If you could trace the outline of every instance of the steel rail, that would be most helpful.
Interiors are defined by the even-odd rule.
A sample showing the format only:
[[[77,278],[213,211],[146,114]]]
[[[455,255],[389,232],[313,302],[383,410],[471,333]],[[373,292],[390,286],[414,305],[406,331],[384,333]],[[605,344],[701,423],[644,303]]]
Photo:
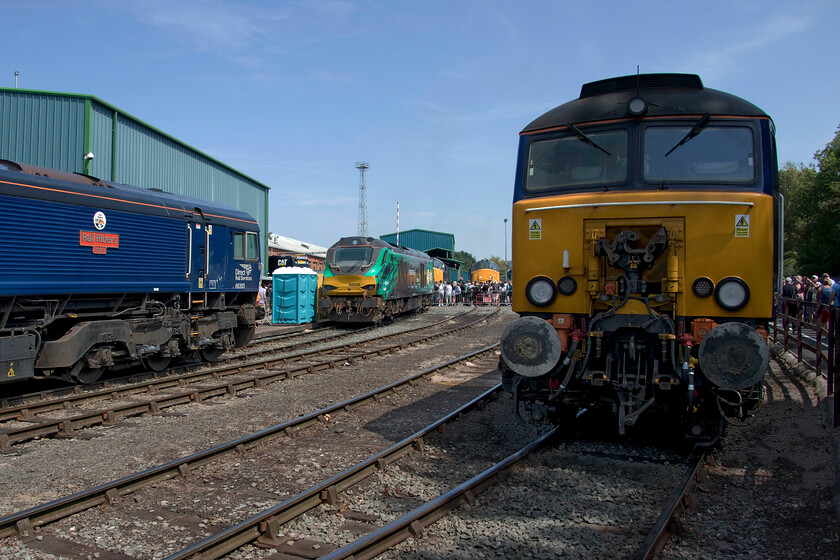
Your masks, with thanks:
[[[231,372],[238,373],[242,365],[209,367],[198,371],[193,370],[187,371],[183,374],[165,376],[129,385],[122,385],[108,388],[105,384],[126,379],[130,380],[139,377],[158,376],[159,372],[148,372],[119,379],[109,380],[94,384],[95,390],[84,392],[81,385],[56,388],[52,392],[56,394],[62,394],[72,390],[73,394],[45,401],[50,392],[42,391],[35,394],[24,395],[10,399],[6,398],[0,401],[0,421],[7,421],[11,419],[25,419],[29,416],[53,410],[62,410],[67,408],[67,403],[92,402],[99,400],[112,400],[126,396],[167,388],[179,385],[181,379],[202,379],[209,376],[216,377]],[[391,337],[418,332],[439,326],[451,320],[466,316],[476,309],[457,315],[417,328],[386,335],[363,342],[373,342]],[[301,343],[291,346],[291,349],[339,338],[345,334],[320,339],[311,343]],[[293,354],[283,357],[290,359],[300,359],[310,355],[318,355],[318,351]],[[38,403],[29,401],[10,406],[8,402],[12,400],[19,402],[25,399],[39,399]],[[234,360],[248,359],[249,355],[240,354],[230,357]],[[347,336],[370,330],[366,328],[353,331]],[[265,350],[251,353],[255,355],[266,354]],[[170,369],[175,370],[186,366],[177,366]],[[263,360],[255,363],[264,363],[271,360]],[[276,354],[282,348],[272,351]],[[343,348],[341,345],[333,348]]]
[[[348,362],[397,351],[424,341],[446,336],[472,326],[489,318],[490,314],[467,324],[439,333],[402,343],[344,355],[338,353],[361,346],[439,326],[444,321],[415,330],[392,334],[376,339],[276,358],[269,358],[242,365],[228,366],[175,378],[151,381],[129,388],[116,388],[108,391],[59,399],[21,410],[14,419],[35,424],[13,428],[0,428],[0,450],[12,444],[38,437],[58,435],[69,436],[74,430],[107,423],[115,423],[118,419],[148,413],[157,413],[163,409],[225,395],[232,396],[243,390],[260,387],[269,383],[333,367],[340,362]],[[136,394],[148,394],[163,389],[185,387],[188,380],[193,382],[209,379],[216,381],[223,376],[246,373],[264,369],[265,373],[243,380],[215,384],[208,387],[199,387],[169,395],[162,395],[145,401],[109,407],[60,419],[43,419],[33,418],[34,413],[66,409],[70,403],[89,403],[120,398]],[[274,370],[270,368],[324,355],[335,355],[334,359],[290,369]]]
[[[349,332],[342,332],[314,340],[298,342],[279,348],[261,348],[262,345],[268,345],[284,338],[301,336],[314,333],[298,332],[281,335],[271,335],[253,340],[245,347],[229,354],[223,354],[219,360],[227,363],[273,353],[279,351],[289,351],[326,342],[340,338],[360,334],[378,329],[378,324],[356,328]],[[408,329],[405,333],[412,332],[432,326],[437,326],[446,322],[446,319],[432,324],[415,329]],[[455,319],[470,314],[474,309],[461,314],[452,316],[448,320]],[[324,327],[330,330],[338,330],[337,327]],[[312,332],[316,332],[320,329],[316,329]]]
[[[327,414],[332,415],[349,411],[370,401],[375,400],[392,391],[396,392],[401,388],[431,374],[496,349],[500,344],[495,344],[427,369],[378,389],[260,431],[161,465],[31,508],[0,518],[0,538],[11,536],[17,533],[21,537],[31,535],[35,527],[39,527],[81,511],[107,503],[115,503],[122,497],[152,483],[187,475],[192,469],[211,462],[231,452],[242,452],[280,435],[290,436],[306,426],[323,420]]]
[[[676,519],[680,517],[691,505],[693,493],[697,483],[703,480],[705,473],[705,463],[708,451],[698,454],[686,470],[681,482],[664,507],[654,526],[633,557],[633,560],[651,560],[661,549],[668,537],[668,529]]]
[[[408,437],[346,470],[240,523],[169,556],[164,560],[183,560],[198,556],[203,560],[217,558],[265,535],[270,540],[277,538],[279,527],[323,503],[335,503],[339,493],[357,484],[375,472],[384,468],[414,450],[423,448],[423,441],[429,434],[441,430],[444,425],[457,419],[476,408],[482,408],[485,402],[494,397],[501,389],[501,384],[497,384],[468,403]]]
[[[373,558],[412,536],[419,536],[423,530],[453,510],[464,504],[473,504],[476,497],[495,484],[506,479],[507,473],[529,455],[548,445],[558,432],[559,428],[554,429],[502,461],[426,504],[370,533],[357,540],[321,557],[320,560],[336,560],[346,558],[357,560]]]
[[[270,342],[298,337],[306,334],[321,331],[337,330],[337,327],[330,323],[325,321],[317,321],[314,323],[308,323],[299,325],[283,324],[276,325],[272,324],[266,326],[277,326],[287,329],[282,333],[263,332],[255,335],[246,347],[266,342]]]

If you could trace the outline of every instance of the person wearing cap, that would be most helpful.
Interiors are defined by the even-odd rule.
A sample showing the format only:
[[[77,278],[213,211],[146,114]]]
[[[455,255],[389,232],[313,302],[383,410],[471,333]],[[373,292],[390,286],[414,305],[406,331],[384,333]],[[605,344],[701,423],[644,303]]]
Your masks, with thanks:
[[[817,275],[803,277],[806,285],[805,297],[804,299],[806,303],[805,310],[809,322],[813,322],[815,317],[816,304],[818,303],[821,286]]]
[[[786,332],[787,331],[789,319],[796,319],[799,309],[798,301],[796,303],[797,290],[792,277],[786,277],[782,289],[782,300],[781,304],[783,317],[783,326]]]
[[[795,297],[795,292],[796,292],[792,277],[786,277],[782,289],[782,296],[786,298],[791,298]]]
[[[820,278],[821,287],[819,301],[823,306],[820,311],[820,319],[822,323],[828,322],[830,311],[826,306],[832,304],[834,292],[830,277],[826,274],[823,274]]]

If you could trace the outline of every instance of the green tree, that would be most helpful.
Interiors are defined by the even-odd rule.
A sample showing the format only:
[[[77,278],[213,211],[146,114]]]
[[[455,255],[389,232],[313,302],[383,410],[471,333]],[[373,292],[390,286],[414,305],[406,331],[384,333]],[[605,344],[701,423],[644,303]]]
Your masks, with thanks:
[[[508,267],[505,262],[503,258],[495,256],[491,256],[488,260],[492,261],[499,267],[500,275],[500,279],[504,279],[505,273]]]
[[[808,210],[817,204],[819,200],[812,200],[815,194],[814,183],[816,170],[813,164],[807,168],[801,164],[795,165],[789,161],[779,172],[780,190],[784,198],[784,260],[785,266],[784,275],[789,276],[800,272],[809,273],[814,273],[809,271],[803,270],[802,255],[803,248],[808,240],[808,233],[812,228],[813,214]]]
[[[834,250],[834,240],[840,239],[840,126],[833,140],[815,154],[816,165],[795,165],[789,162],[780,170],[780,189],[785,198],[785,274],[801,273],[806,274],[818,274],[824,272],[840,274],[840,252]]]
[[[823,150],[815,154],[818,167],[815,183],[819,198],[819,203],[817,207],[817,218],[810,244],[815,261],[819,262],[823,265],[822,270],[834,275],[840,273],[840,253],[836,249],[834,244],[840,237],[840,180],[840,126],[833,140],[829,142]]]
[[[453,259],[462,262],[461,269],[461,276],[465,278],[469,278],[470,267],[476,262],[476,258],[470,253],[465,251],[455,251],[453,254]]]

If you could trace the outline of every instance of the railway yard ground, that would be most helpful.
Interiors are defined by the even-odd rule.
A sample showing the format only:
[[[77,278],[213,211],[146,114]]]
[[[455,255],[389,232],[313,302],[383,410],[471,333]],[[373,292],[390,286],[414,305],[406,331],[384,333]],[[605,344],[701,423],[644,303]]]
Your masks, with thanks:
[[[37,437],[6,446],[0,452],[0,518],[161,465],[172,463],[232,441],[315,413],[318,419],[301,428],[288,428],[273,439],[252,445],[239,445],[235,451],[130,492],[110,494],[110,502],[31,528],[20,525],[27,538],[0,537],[0,558],[14,560],[66,559],[133,560],[169,557],[336,476],[493,389],[499,380],[494,349],[427,375],[381,397],[328,414],[318,412],[498,342],[506,325],[516,316],[509,309],[453,307],[435,307],[363,334],[369,338],[439,321],[464,329],[367,358],[348,358],[305,373],[146,414],[132,415],[56,437]],[[633,558],[680,477],[682,467],[678,453],[608,439],[600,441],[560,438],[510,471],[504,479],[383,554],[381,558]],[[657,559],[840,558],[836,458],[824,388],[796,374],[784,360],[776,359],[767,377],[767,402],[753,426],[730,430],[712,456],[690,505]],[[549,431],[550,427],[526,425],[513,416],[508,395],[501,393],[429,435],[398,459],[378,460],[374,473],[336,496],[324,489],[325,501],[285,524],[274,538],[242,546],[223,557],[239,560],[311,558],[327,553],[403,515],[498,462]],[[293,330],[265,326],[260,334]],[[113,405],[85,404],[108,411]]]

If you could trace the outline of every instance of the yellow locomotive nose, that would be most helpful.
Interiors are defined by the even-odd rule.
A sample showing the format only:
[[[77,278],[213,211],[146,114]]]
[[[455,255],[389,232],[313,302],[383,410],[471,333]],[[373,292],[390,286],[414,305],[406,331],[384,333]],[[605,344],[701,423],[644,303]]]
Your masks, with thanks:
[[[323,288],[324,292],[331,296],[341,296],[362,295],[364,291],[371,293],[375,292],[376,286],[375,278],[361,275],[345,275],[343,276],[336,276],[325,280]]]

